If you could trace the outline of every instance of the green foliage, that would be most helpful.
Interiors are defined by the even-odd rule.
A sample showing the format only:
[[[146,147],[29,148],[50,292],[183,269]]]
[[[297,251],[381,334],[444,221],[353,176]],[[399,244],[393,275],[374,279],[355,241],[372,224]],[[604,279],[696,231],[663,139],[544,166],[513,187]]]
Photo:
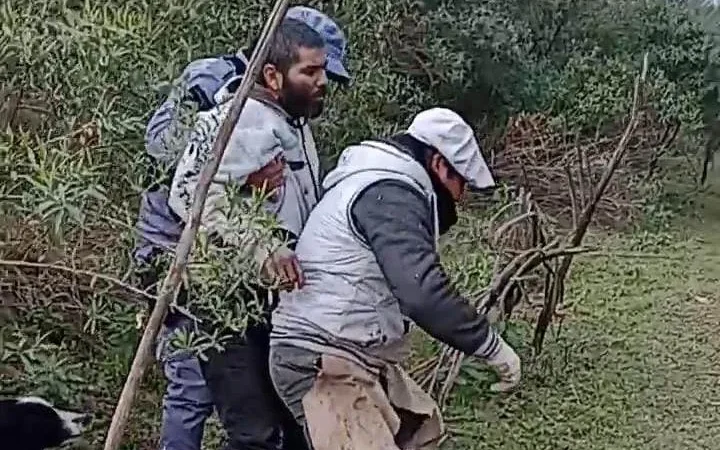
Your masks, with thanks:
[[[129,256],[140,191],[147,185],[149,173],[143,147],[143,132],[148,115],[160,100],[154,86],[166,96],[169,84],[190,59],[229,51],[237,46],[233,32],[253,37],[244,27],[252,22],[234,20],[236,4],[201,1],[167,2],[161,7],[152,3],[47,2],[40,8],[18,3],[4,4],[0,9],[2,43],[0,81],[4,95],[19,94],[20,100],[0,111],[0,179],[0,205],[3,213],[0,255],[2,259],[24,259],[79,268],[111,276],[127,284],[134,284]],[[0,372],[6,392],[37,393],[55,400],[79,405],[83,398],[109,395],[109,407],[130,362],[137,338],[135,314],[140,311],[126,291],[110,288],[96,278],[44,277],[26,288],[27,279],[11,270],[2,270],[2,281],[13,293],[0,309],[20,316],[23,320],[0,322],[3,346],[0,352]],[[219,249],[207,243],[198,247],[189,270],[197,296],[188,307],[204,316],[207,327],[186,345],[198,350],[221,345],[225,334],[214,331],[226,325],[238,331],[255,311],[252,304],[243,310],[220,308],[221,301],[234,302],[232,284],[256,278],[257,268],[249,267],[247,253]],[[257,223],[256,238],[272,231],[273,223],[257,209],[260,198],[235,201],[236,208],[226,212],[234,222]],[[162,177],[164,168],[160,167],[153,177]],[[265,16],[258,10],[256,26]],[[209,19],[199,20],[198,10]]]
[[[206,234],[199,235],[192,261],[188,265],[189,282],[186,287],[189,291],[186,305],[173,306],[196,322],[192,333],[185,333],[173,342],[173,351],[181,351],[189,349],[203,357],[206,350],[211,349],[222,350],[224,344],[233,333],[243,333],[249,323],[265,320],[263,312],[272,300],[260,293],[278,287],[259,276],[262,268],[252,255],[258,245],[267,246],[268,253],[272,253],[279,245],[288,244],[274,238],[278,225],[276,218],[264,208],[268,196],[255,190],[252,196],[242,193],[238,186],[228,185],[227,192],[229,208],[222,211],[229,229],[242,230],[242,234],[227,236],[226,241],[235,244],[220,246],[210,240]]]
[[[545,55],[546,61],[530,74],[531,86],[537,83],[537,87],[531,91],[535,98],[546,99],[535,106],[550,111],[571,127],[592,129],[614,122],[628,111],[631,98],[632,81],[642,65],[642,56],[646,51],[650,55],[646,104],[656,110],[662,120],[680,121],[691,130],[699,128],[701,115],[699,97],[703,81],[701,73],[704,66],[706,50],[703,31],[692,19],[690,13],[684,6],[660,1],[625,1],[620,8],[613,2],[591,2],[575,1],[570,3],[576,11],[562,15],[563,21],[557,23],[555,37],[548,44],[538,44],[535,48],[547,48]],[[548,37],[540,35],[543,40]]]
[[[45,0],[39,3],[20,0],[0,5],[0,215],[0,259],[38,261],[106,274],[129,286],[135,282],[129,258],[139,195],[150,180],[164,175],[162,166],[149,176],[143,141],[145,123],[184,66],[195,58],[231,52],[248,45],[258,33],[271,6],[270,2],[189,0]],[[485,131],[493,132],[518,111],[546,111],[573,128],[590,129],[620,120],[628,108],[629,90],[643,51],[651,52],[649,102],[665,120],[680,121],[690,130],[716,122],[719,90],[717,10],[706,10],[705,22],[696,19],[685,6],[659,0],[618,2],[590,0],[486,1],[349,0],[341,2],[313,1],[309,3],[337,18],[348,36],[353,84],[346,89],[333,86],[325,115],[313,127],[325,162],[329,165],[347,144],[402,129],[421,108],[441,104],[454,106]],[[75,405],[89,398],[100,399],[100,415],[108,416],[138,339],[135,315],[141,310],[122,287],[113,289],[97,277],[2,270],[3,305],[15,318],[0,322],[0,384],[10,392],[40,393]],[[242,305],[232,301],[256,279],[257,268],[248,262],[246,253],[222,249],[200,240],[189,273],[193,295],[187,310],[203,321],[204,330],[180,339],[178,346],[202,350],[223,344],[221,329],[241,330],[246,320],[256,314],[264,298]],[[452,278],[465,294],[474,296],[486,285],[491,272],[491,258],[478,243],[481,223],[465,215],[444,248],[444,259]],[[271,220],[259,213],[257,201],[237,201],[236,220],[256,223],[260,236],[272,228]],[[147,411],[157,407],[157,390],[153,384],[147,392]],[[151,430],[133,438],[139,448]],[[135,429],[155,430],[155,425]]]
[[[692,1],[691,5],[695,20],[702,28],[705,33],[705,40],[707,51],[704,69],[704,85],[702,101],[702,116],[706,140],[705,156],[701,181],[706,182],[709,166],[713,164],[715,155],[720,147],[720,9],[716,2]]]
[[[28,134],[10,134],[0,136],[0,159],[6,162],[0,170],[0,177],[8,182],[2,184],[2,197],[11,200],[3,203],[9,213],[35,219],[48,226],[48,232],[55,242],[60,239],[70,223],[82,224],[88,214],[102,214],[104,205],[108,205],[107,190],[102,184],[110,165],[101,159],[90,148],[70,149],[66,140],[43,142],[34,141]]]
[[[464,211],[459,214],[458,224],[441,239],[442,249],[442,260],[443,266],[448,272],[454,285],[464,295],[473,300],[478,299],[481,293],[488,284],[492,275],[492,255],[488,254],[484,243],[478,241],[478,237],[483,235],[486,223],[470,212]]]

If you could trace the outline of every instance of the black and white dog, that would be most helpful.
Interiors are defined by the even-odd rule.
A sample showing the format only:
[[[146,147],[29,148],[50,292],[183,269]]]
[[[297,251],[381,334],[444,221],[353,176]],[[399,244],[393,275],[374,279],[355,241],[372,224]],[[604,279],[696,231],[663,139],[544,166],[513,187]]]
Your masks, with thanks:
[[[44,399],[36,397],[21,397],[23,398],[6,399],[0,400],[0,447],[4,450],[43,450],[57,447],[79,437],[91,419],[90,415],[58,409]]]

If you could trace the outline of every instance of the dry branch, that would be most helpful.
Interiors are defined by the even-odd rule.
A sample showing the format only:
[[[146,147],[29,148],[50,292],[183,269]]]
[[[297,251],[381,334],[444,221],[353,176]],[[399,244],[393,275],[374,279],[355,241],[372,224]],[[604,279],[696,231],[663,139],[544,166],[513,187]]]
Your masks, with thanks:
[[[630,115],[627,126],[607,168],[604,173],[592,200],[583,211],[577,226],[572,233],[568,244],[573,247],[580,245],[587,231],[598,204],[603,196],[609,183],[627,150],[629,140],[637,128],[642,89],[647,74],[648,54],[646,53],[643,59],[642,73],[636,78]],[[550,296],[546,298],[543,309],[538,319],[533,342],[533,346],[538,354],[541,350],[547,329],[552,321],[556,306],[562,301],[564,294],[564,281],[573,259],[573,254],[563,257],[553,283]]]
[[[628,150],[631,138],[636,136],[640,120],[641,89],[647,72],[647,55],[644,56],[642,72],[636,80],[629,120],[608,161],[607,146],[615,141],[597,137],[593,143],[581,142],[580,138],[544,134],[544,130],[535,134],[508,135],[505,141],[527,140],[526,145],[516,145],[504,161],[514,161],[501,170],[513,170],[512,179],[516,181],[517,190],[514,202],[502,208],[490,221],[490,245],[497,254],[496,265],[492,282],[485,293],[479,299],[479,310],[492,318],[508,317],[514,308],[524,299],[529,302],[529,292],[538,287],[537,280],[543,280],[543,308],[539,317],[533,343],[537,352],[541,351],[545,333],[564,295],[566,278],[574,256],[593,250],[580,247],[587,231],[597,212],[604,206],[606,213],[614,200],[606,198],[611,181]],[[434,393],[441,406],[446,401],[459,373],[464,354],[444,345],[433,367],[423,365],[424,372],[418,378],[423,386]],[[568,237],[558,236],[551,239],[550,216],[544,212],[543,207],[550,207],[555,216],[569,213],[573,227]],[[544,268],[544,275],[538,275]]]
[[[107,275],[87,270],[84,270],[57,264],[39,263],[17,260],[0,260],[0,266],[15,268],[30,268],[50,270],[86,276],[91,278],[92,280],[97,279],[102,280],[122,288],[138,296],[154,300],[156,296],[137,288],[117,278]],[[91,285],[94,283],[91,280]]]
[[[151,357],[151,350],[170,303],[180,286],[182,276],[194,244],[209,187],[223,157],[227,143],[238,120],[254,82],[258,76],[269,48],[269,44],[275,31],[283,19],[289,4],[289,0],[277,0],[250,60],[250,64],[234,97],[227,116],[220,127],[217,138],[213,146],[211,157],[203,168],[199,178],[188,221],[185,225],[176,250],[174,259],[151,314],[138,347],[128,376],[122,391],[112,419],[103,450],[115,450],[119,447],[122,435],[133,401]]]
[[[494,175],[519,196],[519,191],[530,192],[535,203],[547,216],[553,226],[569,230],[575,227],[573,212],[581,212],[595,196],[597,186],[626,127],[626,122],[605,126],[602,130],[598,127],[596,136],[567,131],[562,124],[543,114],[520,114],[509,121],[503,138],[497,142],[492,150],[492,164]],[[593,225],[613,229],[622,228],[632,223],[640,214],[640,205],[633,199],[641,192],[643,182],[654,173],[659,158],[676,139],[676,124],[667,122],[652,110],[646,109],[638,118],[638,123],[623,159],[623,164],[618,168],[599,203],[593,216]]]

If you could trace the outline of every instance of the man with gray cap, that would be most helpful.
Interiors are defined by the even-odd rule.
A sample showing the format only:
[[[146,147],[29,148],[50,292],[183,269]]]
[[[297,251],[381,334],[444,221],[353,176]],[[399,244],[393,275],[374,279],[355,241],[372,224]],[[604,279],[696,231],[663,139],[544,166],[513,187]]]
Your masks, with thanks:
[[[390,418],[399,411],[413,411],[411,407],[433,402],[399,369],[411,321],[441,342],[490,364],[501,379],[490,387],[494,391],[507,391],[520,381],[520,361],[514,350],[492,329],[487,319],[454,290],[440,263],[436,240],[457,221],[455,206],[467,184],[474,188],[489,188],[495,183],[482,157],[472,128],[454,111],[435,107],[417,115],[406,132],[387,139],[365,141],[344,150],[335,169],[323,180],[324,196],[312,212],[297,244],[296,253],[305,277],[305,285],[299,290],[283,294],[272,318],[270,369],[275,387],[299,423],[306,426],[316,450],[341,446],[324,443],[332,434],[343,435],[331,417],[340,417],[340,422],[364,421],[365,425],[349,426],[351,448],[361,448],[365,438],[377,443],[386,428],[401,449],[425,426],[424,447],[414,440],[414,448],[428,448],[436,434],[430,420],[439,414],[436,407],[419,408],[410,431]],[[387,422],[387,427],[369,431],[378,420]],[[400,392],[411,393],[417,397],[410,400]],[[322,416],[330,407],[335,415]],[[359,415],[358,408],[365,410],[365,416]],[[392,404],[394,412],[384,408]]]
[[[194,104],[200,115],[207,114],[218,106],[217,95],[229,81],[245,73],[247,62],[245,55],[239,54],[197,59],[188,64],[177,82],[181,88],[171,94],[154,113],[148,124],[145,137],[146,151],[151,160],[151,167],[159,172],[169,171],[171,177],[179,155],[186,147],[196,117],[187,119],[183,113],[183,105]],[[213,410],[213,401],[198,359],[188,352],[172,352],[169,344],[173,336],[191,326],[190,322],[177,312],[169,311],[156,350],[156,356],[161,363],[167,382],[163,403],[161,446],[162,450],[200,450],[205,423]],[[184,226],[183,220],[169,205],[170,179],[165,175],[161,180],[154,181],[143,194],[137,224],[137,242],[133,253],[144,290],[154,286],[160,281],[157,263],[158,257],[175,247]],[[325,72],[328,79],[344,85],[350,81],[350,76],[344,66],[346,43],[344,33],[334,20],[316,9],[296,5],[288,10],[286,18],[298,20],[309,26],[324,39],[326,58]],[[260,185],[266,179],[272,187],[277,174],[283,172],[284,164],[270,163],[252,175]],[[310,127],[304,122],[301,130],[308,142],[306,158],[310,160],[304,170],[311,166],[317,170],[317,156]],[[270,433],[248,420],[240,420],[239,424],[254,431],[245,433],[248,440]],[[268,392],[273,393],[267,370],[267,343],[265,343],[265,354],[259,367],[265,367],[264,384],[269,386]],[[266,401],[262,411],[254,411],[253,417],[263,419],[272,408],[271,401]],[[261,393],[260,389],[250,383],[237,383],[247,391]],[[293,448],[293,440],[285,437],[283,441],[284,448]],[[177,301],[181,304],[187,292],[183,288]],[[277,438],[274,434],[267,444],[272,449]]]

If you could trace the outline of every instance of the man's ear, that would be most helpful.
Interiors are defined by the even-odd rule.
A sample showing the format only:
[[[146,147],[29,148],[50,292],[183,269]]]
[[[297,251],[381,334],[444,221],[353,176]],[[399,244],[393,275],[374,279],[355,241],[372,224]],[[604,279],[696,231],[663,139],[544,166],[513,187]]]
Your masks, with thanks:
[[[435,151],[430,158],[430,170],[441,178],[446,169],[446,162],[442,155]]]
[[[281,92],[283,85],[283,76],[281,72],[272,64],[265,64],[262,70],[263,79],[267,88],[275,92]]]

